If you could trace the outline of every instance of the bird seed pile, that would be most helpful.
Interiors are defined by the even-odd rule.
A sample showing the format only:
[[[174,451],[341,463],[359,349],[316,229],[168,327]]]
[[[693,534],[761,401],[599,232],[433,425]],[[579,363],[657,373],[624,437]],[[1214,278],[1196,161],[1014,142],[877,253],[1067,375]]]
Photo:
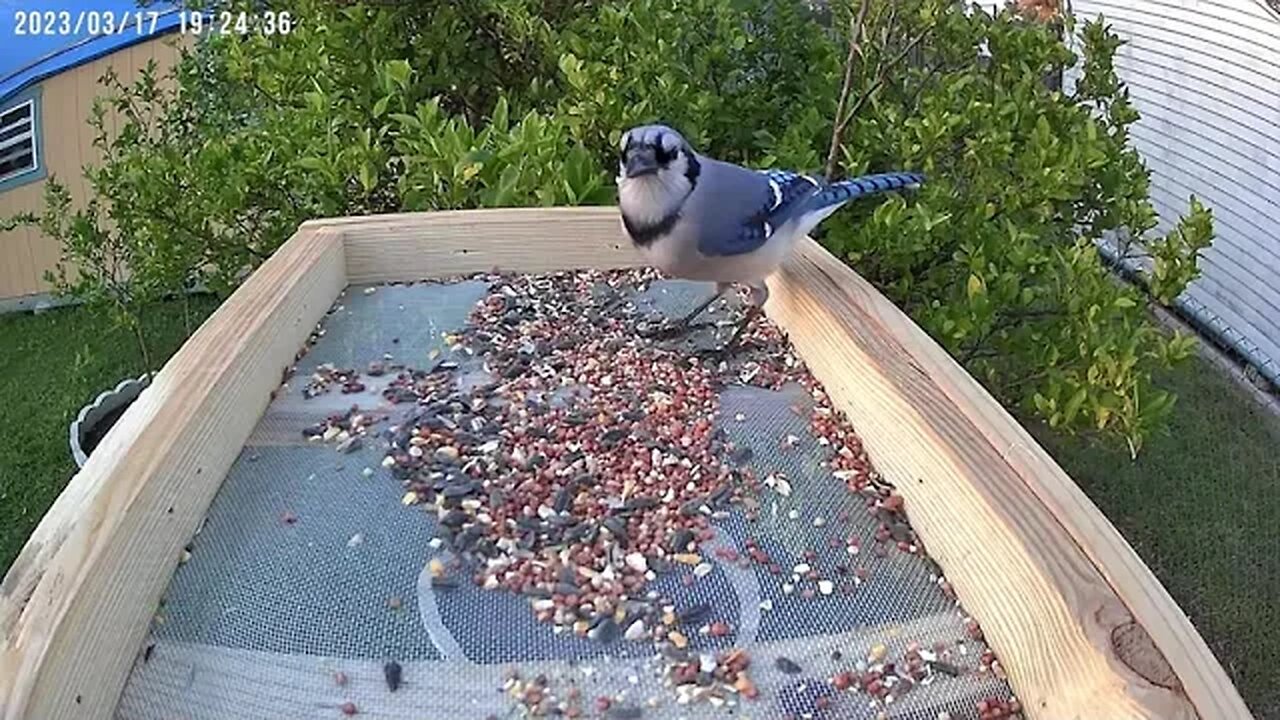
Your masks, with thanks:
[[[686,587],[700,583],[718,564],[767,573],[786,595],[813,602],[857,593],[872,577],[875,560],[901,553],[929,566],[936,588],[954,601],[954,593],[910,526],[901,496],[878,475],[856,435],[771,322],[757,321],[736,353],[720,354],[689,341],[650,341],[643,332],[663,319],[642,312],[633,299],[660,279],[650,270],[483,277],[489,291],[472,311],[466,328],[445,338],[449,349],[418,368],[377,360],[361,370],[320,367],[306,383],[306,396],[364,391],[363,377],[392,377],[380,394],[394,409],[381,414],[353,407],[303,431],[348,452],[376,435],[384,441],[383,465],[403,487],[402,503],[425,508],[440,529],[429,564],[434,588],[445,591],[462,583],[527,599],[529,614],[561,633],[603,644],[633,643],[651,647],[676,706],[699,703],[731,707],[757,700],[762,692],[751,675],[761,661],[785,675],[801,675],[801,665],[786,656],[760,657],[732,644],[736,628],[707,602],[683,606],[653,587],[660,577],[675,576]],[[734,385],[777,391],[799,386],[809,402],[789,409],[807,420],[811,438],[790,434],[775,438],[779,454],[816,440],[827,474],[874,519],[874,533],[864,539],[847,508],[832,517],[814,516],[805,521],[827,539],[824,547],[805,548],[796,563],[777,558],[750,534],[750,526],[794,493],[786,473],[757,471],[752,449],[732,442],[725,426],[751,421],[743,412],[724,418],[719,394]],[[880,642],[807,688],[792,717],[824,717],[844,699],[884,713],[915,688],[967,673],[1003,674],[987,649],[960,657],[956,643],[907,643],[896,657]],[[580,687],[557,688],[546,676],[525,677],[512,667],[503,686],[519,713],[540,717],[642,717],[656,702],[622,702],[608,696],[585,697]],[[973,718],[1017,717],[1018,700],[984,696],[973,703]],[[748,525],[740,547],[716,529],[716,522],[737,515]],[[976,621],[964,615],[965,641],[980,642],[983,636]],[[715,326],[699,331],[703,340],[716,338]],[[792,508],[785,517],[797,522],[801,512]]]
[[[442,281],[349,288],[333,305],[277,388],[181,559],[117,708],[116,720],[203,720],[579,718],[665,720],[983,720],[1021,716],[1003,671],[910,524],[902,496],[879,474],[859,439],[775,325],[759,317],[732,353],[716,353],[745,310],[736,294],[714,304],[685,338],[652,332],[709,297],[711,285],[667,280],[648,270],[527,275],[482,274]]]

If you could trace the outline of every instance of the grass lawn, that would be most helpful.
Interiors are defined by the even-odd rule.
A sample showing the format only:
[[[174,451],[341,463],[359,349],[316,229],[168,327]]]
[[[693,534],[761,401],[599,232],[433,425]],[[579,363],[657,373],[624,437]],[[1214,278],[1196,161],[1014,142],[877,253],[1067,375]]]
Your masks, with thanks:
[[[1141,556],[1196,625],[1258,719],[1280,720],[1280,423],[1215,368],[1198,357],[1166,375],[1162,382],[1179,396],[1168,436],[1152,438],[1136,462],[1131,462],[1125,449],[1100,447],[1080,438],[1065,438],[1036,427],[1032,432],[1111,520]]]
[[[1103,447],[1033,428],[1041,441],[1120,529],[1197,625],[1259,718],[1280,718],[1280,589],[1280,426],[1211,365],[1197,359],[1169,374],[1164,382],[1180,395],[1169,435],[1152,439],[1140,459],[1132,463],[1124,449]],[[141,370],[132,338],[124,331],[106,331],[82,309],[64,309],[37,316],[0,316],[0,415],[5,442],[0,445],[0,567],[7,568],[40,518],[75,470],[67,446],[67,426],[77,411],[103,389]],[[154,354],[161,358],[173,352],[184,338],[181,307],[171,303],[147,313]],[[196,301],[193,314],[202,319],[213,307],[210,299]]]
[[[82,308],[62,308],[38,315],[18,314],[0,315],[0,413],[0,431],[5,439],[0,445],[0,568],[7,569],[31,532],[76,469],[68,444],[68,426],[82,407],[120,380],[140,375],[143,369],[135,340],[129,331],[109,328],[109,324]],[[158,358],[168,357],[179,347],[185,336],[181,305],[175,302],[149,308],[144,317],[151,353]],[[211,298],[197,297],[191,300],[192,324],[197,324],[217,306]]]

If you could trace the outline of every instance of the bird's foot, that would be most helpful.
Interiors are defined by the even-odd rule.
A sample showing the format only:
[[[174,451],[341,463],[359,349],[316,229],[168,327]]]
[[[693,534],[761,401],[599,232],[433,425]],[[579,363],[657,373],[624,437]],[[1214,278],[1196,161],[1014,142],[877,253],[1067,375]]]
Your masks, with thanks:
[[[641,337],[654,340],[668,340],[682,337],[696,330],[712,326],[708,323],[699,323],[678,322],[674,323],[664,323],[638,330],[637,334]]]
[[[729,360],[740,353],[749,349],[747,340],[735,336],[717,347],[701,348],[692,353],[704,362],[717,363]]]

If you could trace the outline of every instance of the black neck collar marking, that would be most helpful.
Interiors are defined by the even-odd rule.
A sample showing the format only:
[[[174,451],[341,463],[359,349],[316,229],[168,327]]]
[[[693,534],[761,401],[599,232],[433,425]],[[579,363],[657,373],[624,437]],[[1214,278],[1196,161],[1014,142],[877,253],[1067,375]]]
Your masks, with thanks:
[[[648,246],[657,239],[669,233],[679,218],[679,210],[674,210],[656,223],[642,225],[634,221],[623,212],[622,217],[624,226],[633,243],[642,247]]]
[[[696,185],[701,169],[697,156],[691,151],[686,149],[687,165],[685,176],[690,183],[691,192]]]

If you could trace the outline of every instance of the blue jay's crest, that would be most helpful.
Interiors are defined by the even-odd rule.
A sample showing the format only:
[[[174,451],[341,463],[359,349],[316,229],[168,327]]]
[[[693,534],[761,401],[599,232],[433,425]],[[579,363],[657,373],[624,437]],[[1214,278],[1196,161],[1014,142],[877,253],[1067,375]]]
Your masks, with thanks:
[[[649,125],[634,128],[623,134],[620,144],[620,177],[634,178],[671,168],[672,164],[683,159],[679,169],[692,184],[696,184],[699,167],[692,149],[680,133],[664,125]]]
[[[677,131],[662,125],[649,125],[634,128],[623,134],[620,143],[618,186],[624,226],[635,244],[644,245],[668,233],[678,219],[680,208],[696,186],[702,168],[695,152]]]

